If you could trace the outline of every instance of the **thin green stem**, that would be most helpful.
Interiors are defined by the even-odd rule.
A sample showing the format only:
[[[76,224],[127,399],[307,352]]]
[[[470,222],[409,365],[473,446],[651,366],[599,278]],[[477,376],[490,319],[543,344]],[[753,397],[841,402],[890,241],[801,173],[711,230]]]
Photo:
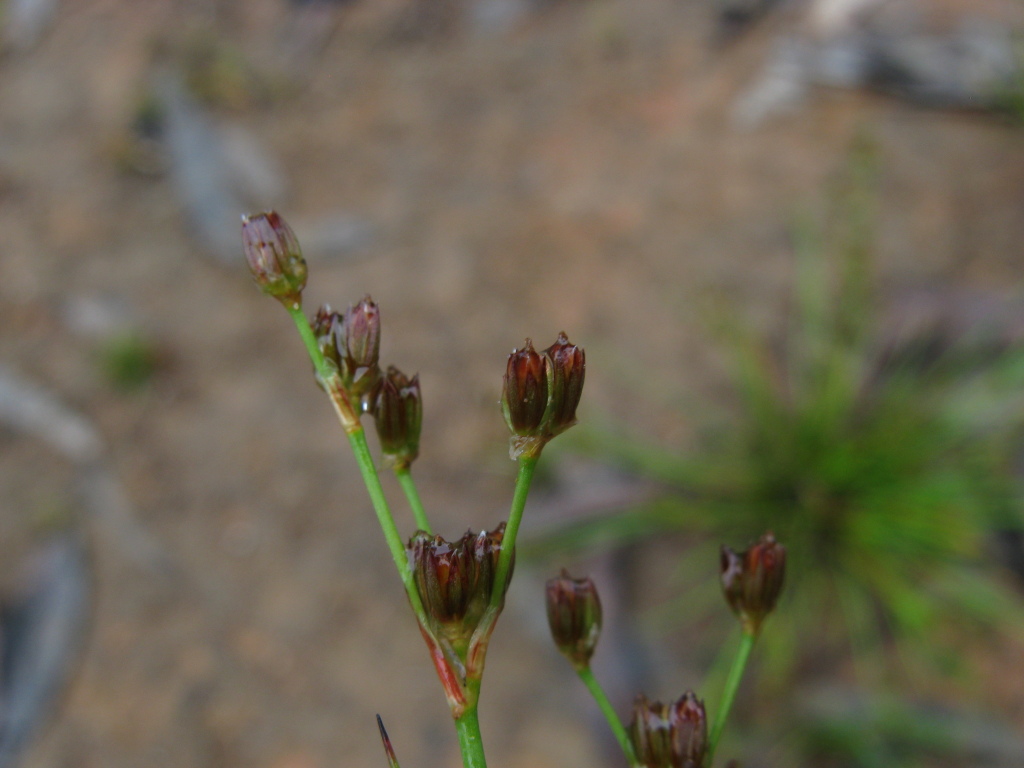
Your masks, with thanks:
[[[539,456],[524,456],[519,457],[519,469],[515,489],[508,519],[506,525],[494,581],[495,585],[504,585],[511,567],[516,537]],[[504,590],[498,588],[493,591],[490,607],[496,610],[504,596]]]
[[[323,355],[309,321],[300,306],[287,308],[301,337],[321,383],[325,386],[345,430],[390,552],[414,612],[422,625],[426,626],[426,615],[409,566],[405,547],[390,510],[357,413],[352,411],[347,402],[341,404],[336,397],[340,394],[330,385],[337,377],[337,373]]]
[[[410,468],[406,466],[396,466],[394,470],[397,479],[410,505],[418,529],[432,535],[432,531],[416,485],[412,477]]]
[[[414,587],[412,573],[409,567],[405,546],[392,516],[368,446],[364,430],[360,428],[348,432],[349,440],[388,547],[396,566],[408,590],[418,595]]]
[[[293,320],[310,358],[314,365],[318,377],[321,381],[325,381],[332,376],[335,372],[322,353],[309,321],[300,306],[286,308]]]
[[[519,470],[511,507],[504,534],[495,573],[490,602],[482,618],[470,639],[469,646],[472,651],[467,662],[467,675],[471,685],[475,679],[478,688],[483,668],[489,638],[502,608],[514,555],[515,541],[540,452],[532,456],[520,456]]]
[[[724,692],[714,721],[710,736],[706,762],[709,767],[713,766],[714,755],[723,731],[726,720],[733,704],[756,638],[755,634],[744,631],[741,637],[740,645],[726,681]]]
[[[416,586],[404,544],[391,512],[359,418],[358,409],[354,409],[338,380],[338,373],[322,353],[309,321],[299,306],[288,308],[315,368],[318,379],[327,392],[348,438],[387,545],[412,607],[425,634],[430,624]],[[456,719],[455,723],[465,768],[487,768],[477,714],[477,701],[480,680],[470,681],[472,702]],[[396,475],[412,509],[418,527],[427,532],[432,532],[409,468],[396,470]],[[516,496],[523,496],[517,507],[514,500],[515,520],[512,536],[513,542],[533,467],[526,473],[524,490],[519,492],[524,480],[523,464]],[[510,556],[502,569],[500,561],[498,574],[507,574]],[[390,746],[385,735],[385,747]],[[393,753],[389,753],[389,760],[393,761]]]
[[[464,768],[486,768],[486,762],[479,724],[476,705],[467,709],[455,722]]]
[[[589,666],[582,668],[577,668],[577,673],[590,692],[601,710],[622,750],[631,766],[639,766],[632,744],[626,730],[602,687],[597,680]]]

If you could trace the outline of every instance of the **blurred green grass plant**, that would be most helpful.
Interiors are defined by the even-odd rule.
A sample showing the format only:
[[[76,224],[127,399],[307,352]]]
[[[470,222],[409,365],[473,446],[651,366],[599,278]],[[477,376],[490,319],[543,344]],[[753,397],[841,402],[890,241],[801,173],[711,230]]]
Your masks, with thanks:
[[[1024,421],[1024,351],[992,344],[973,332],[960,339],[924,338],[896,343],[890,329],[880,328],[871,265],[879,158],[870,142],[857,143],[829,200],[828,225],[815,227],[808,216],[796,225],[796,278],[793,319],[781,346],[728,322],[719,323],[734,367],[734,406],[723,424],[708,425],[699,452],[685,455],[629,440],[611,432],[583,431],[574,446],[664,484],[664,493],[646,504],[558,532],[540,548],[608,545],[670,531],[698,534],[708,540],[751,537],[769,528],[790,546],[792,587],[782,611],[789,616],[766,643],[767,669],[777,680],[788,679],[802,661],[818,667],[852,656],[860,677],[875,683],[886,673],[950,671],[958,665],[957,632],[1021,624],[1024,602],[995,560],[993,540],[996,532],[1021,529],[1022,488],[1012,465]],[[714,585],[693,583],[685,614],[670,607],[665,614],[700,622],[695,594],[714,595]],[[708,557],[707,548],[689,547],[678,563],[681,579],[701,571],[692,559]]]
[[[105,381],[112,387],[122,392],[136,392],[146,387],[156,374],[160,365],[160,353],[153,343],[135,331],[123,331],[104,340],[98,351],[98,366]]]

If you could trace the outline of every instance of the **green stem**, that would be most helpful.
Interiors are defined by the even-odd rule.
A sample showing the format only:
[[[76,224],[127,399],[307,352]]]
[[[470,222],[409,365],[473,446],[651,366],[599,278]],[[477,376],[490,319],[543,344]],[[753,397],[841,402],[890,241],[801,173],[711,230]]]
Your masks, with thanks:
[[[589,666],[582,668],[577,668],[577,673],[590,692],[601,710],[622,750],[631,766],[639,766],[632,744],[625,728],[600,684],[597,680]]]
[[[321,381],[325,381],[332,376],[335,372],[322,353],[309,321],[302,310],[301,306],[287,308],[295,324],[309,356],[313,363],[318,377]]]
[[[410,505],[418,529],[432,535],[432,531],[423,505],[409,467],[405,466],[396,466],[394,470],[397,479]]]
[[[348,437],[358,465],[387,544],[397,568],[408,591],[418,597],[418,592],[414,589],[412,572],[409,566],[405,546],[392,516],[368,446],[364,430],[360,428],[348,432]]]
[[[507,520],[494,581],[494,585],[504,585],[508,576],[508,572],[511,567],[516,537],[539,456],[520,456],[519,461],[519,470],[508,520]],[[490,604],[491,609],[497,609],[505,595],[501,588],[494,590]]]
[[[337,372],[323,355],[309,321],[299,306],[287,307],[315,368],[318,379],[327,392],[349,439],[355,458],[387,544],[413,610],[425,635],[430,624],[416,586],[405,547],[391,512],[359,418],[358,410],[353,408],[340,386]],[[455,721],[464,768],[487,768],[477,714],[477,701],[480,680],[470,681],[472,701]],[[395,472],[409,502],[419,528],[430,533],[427,517],[409,469],[406,467]],[[525,463],[520,467],[520,478],[515,498],[521,495],[512,535],[512,543],[522,512],[535,458],[528,473],[523,471]],[[507,557],[503,569],[499,560],[499,574],[504,575],[508,570],[511,557]],[[520,486],[525,482],[526,487],[520,492]],[[513,510],[517,507],[514,499]]]
[[[390,552],[414,612],[422,625],[426,626],[426,614],[414,582],[413,574],[409,566],[405,547],[390,510],[357,413],[349,414],[347,405],[344,413],[335,399],[330,382],[337,378],[337,372],[322,354],[311,326],[300,306],[287,308],[301,337],[321,383],[325,385],[345,430]]]
[[[733,704],[756,638],[755,634],[744,631],[742,635],[740,645],[726,681],[724,692],[713,725],[710,736],[706,762],[709,767],[713,766],[713,759],[727,718]]]
[[[486,762],[478,719],[476,706],[471,706],[455,721],[464,768],[486,768]]]

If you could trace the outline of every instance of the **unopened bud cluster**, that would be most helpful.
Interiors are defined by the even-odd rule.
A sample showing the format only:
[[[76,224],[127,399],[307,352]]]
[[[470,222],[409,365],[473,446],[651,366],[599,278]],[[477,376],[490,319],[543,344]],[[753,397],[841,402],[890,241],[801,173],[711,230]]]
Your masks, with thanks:
[[[547,441],[574,425],[585,377],[585,354],[582,348],[570,343],[565,333],[560,333],[555,343],[540,353],[535,350],[531,341],[527,339],[525,346],[509,354],[503,388],[502,407],[506,422],[512,434],[510,451],[513,458],[523,455],[537,455]]]
[[[336,312],[328,305],[321,306],[311,323],[322,355],[339,375],[343,387],[350,396],[357,401],[363,403],[374,393],[380,379],[379,356],[381,329],[379,307],[368,296],[342,313]]]
[[[680,699],[667,705],[659,702],[650,702],[641,694],[634,704],[634,716],[629,728],[629,734],[638,763],[646,768],[704,768],[708,745],[707,719],[703,702],[692,692],[688,691]]]
[[[731,682],[726,692],[711,737],[703,702],[690,690],[670,705],[649,701],[641,694],[636,700],[633,718],[627,731],[619,731],[623,748],[635,768],[710,768],[716,744],[739,683],[739,675],[730,674]],[[774,609],[783,585],[785,565],[785,548],[769,533],[741,554],[723,546],[721,557],[721,579],[727,602],[740,619],[748,652],[759,632],[764,618]],[[601,629],[601,606],[594,583],[589,578],[573,580],[564,569],[560,576],[549,580],[546,586],[547,611],[551,633],[556,646],[593,690],[594,683],[590,663]],[[741,652],[737,657],[740,675],[747,656]]]
[[[383,450],[385,462],[394,466],[407,468],[418,454],[422,417],[422,405],[418,377],[410,379],[393,366],[382,376],[379,362],[381,331],[380,311],[376,303],[368,295],[342,313],[333,310],[330,305],[323,304],[309,322],[320,355],[319,382],[336,400],[348,427],[355,427],[362,412],[372,412]],[[262,290],[282,302],[289,310],[298,311],[307,277],[307,270],[296,235],[276,212],[268,212],[243,218],[242,230],[243,248],[252,275]]]
[[[407,550],[416,585],[434,634],[447,639],[456,651],[463,655],[469,640],[480,624],[495,592],[498,592],[498,608],[502,605],[511,575],[511,568],[507,573],[503,584],[495,583],[496,571],[503,540],[505,527],[503,522],[494,531],[468,532],[461,538],[453,542],[420,531],[410,540]]]
[[[289,311],[307,347],[318,382],[327,394],[354,448],[387,539],[456,719],[475,706],[487,643],[503,603],[514,563],[514,537],[526,498],[523,492],[510,515],[506,542],[506,524],[450,542],[430,532],[430,524],[408,470],[418,455],[423,413],[419,376],[410,377],[392,365],[383,372],[380,364],[381,318],[377,304],[368,296],[341,313],[324,304],[309,321],[302,313],[302,296],[308,273],[296,236],[279,215],[271,212],[242,218],[243,249],[253,277],[264,292],[278,299]],[[582,389],[585,363],[583,351],[561,334],[552,346],[538,354],[530,343],[509,357],[502,400],[506,419],[515,438],[527,441],[513,455],[535,459],[544,443],[573,424]],[[368,452],[361,419],[366,413],[373,416],[384,464],[395,470],[420,529],[404,548]],[[518,481],[528,490],[533,463],[525,462]]]
[[[632,721],[626,735],[633,751],[634,765],[646,768],[704,768],[708,744],[707,720],[703,702],[689,691],[672,704],[651,703],[642,695],[637,697]],[[549,580],[546,585],[547,611],[552,636],[558,649],[568,658],[579,673],[589,675],[589,664],[600,633],[602,617],[600,602],[594,582],[590,578],[572,579],[564,569],[560,576]]]

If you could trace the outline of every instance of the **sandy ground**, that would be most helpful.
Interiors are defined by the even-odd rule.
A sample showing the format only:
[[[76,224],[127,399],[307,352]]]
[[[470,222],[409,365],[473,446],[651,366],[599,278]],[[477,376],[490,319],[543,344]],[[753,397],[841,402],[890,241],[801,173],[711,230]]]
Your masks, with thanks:
[[[370,292],[383,308],[385,358],[421,375],[427,409],[418,479],[440,531],[495,525],[509,501],[514,476],[497,402],[505,355],[528,335],[546,346],[562,328],[588,349],[589,372],[582,418],[602,419],[665,442],[686,438],[692,406],[721,387],[722,365],[699,318],[711,297],[732,302],[746,322],[776,323],[792,276],[790,229],[796,210],[815,210],[857,136],[868,135],[880,154],[878,266],[885,285],[950,285],[1003,298],[1017,292],[1024,247],[1024,144],[1020,130],[989,116],[933,112],[857,92],[822,91],[798,110],[751,131],[732,127],[729,106],[763,61],[775,31],[770,23],[724,50],[714,49],[707,5],[652,0],[565,2],[490,32],[436,18],[411,21],[401,2],[365,2],[336,12],[327,36],[312,15],[299,25],[282,2],[66,1],[37,45],[0,60],[0,348],[4,365],[86,417],[103,440],[103,457],[130,500],[130,516],[160,557],[102,516],[83,516],[71,463],[36,439],[13,430],[0,431],[6,570],[58,520],[70,520],[89,540],[95,597],[86,641],[71,684],[24,765],[35,767],[212,766],[295,768],[383,764],[373,714],[382,713],[404,766],[457,765],[457,751],[444,706],[350,457],[284,313],[254,289],[239,259],[226,264],[209,252],[168,172],[140,173],[131,129],[158,69],[188,65],[208,40],[240,68],[210,80],[222,89],[209,114],[261,141],[284,171],[288,189],[245,203],[281,209],[302,236],[340,217],[366,228],[357,246],[312,255],[308,302],[344,305]],[[520,768],[583,768],[600,764],[600,749],[576,710],[587,705],[543,632],[537,576],[524,570],[497,631],[481,710],[492,763]],[[127,393],[114,386],[99,363],[113,329],[129,329],[159,353],[156,373],[145,387]],[[688,682],[674,679],[654,696],[672,696]]]

